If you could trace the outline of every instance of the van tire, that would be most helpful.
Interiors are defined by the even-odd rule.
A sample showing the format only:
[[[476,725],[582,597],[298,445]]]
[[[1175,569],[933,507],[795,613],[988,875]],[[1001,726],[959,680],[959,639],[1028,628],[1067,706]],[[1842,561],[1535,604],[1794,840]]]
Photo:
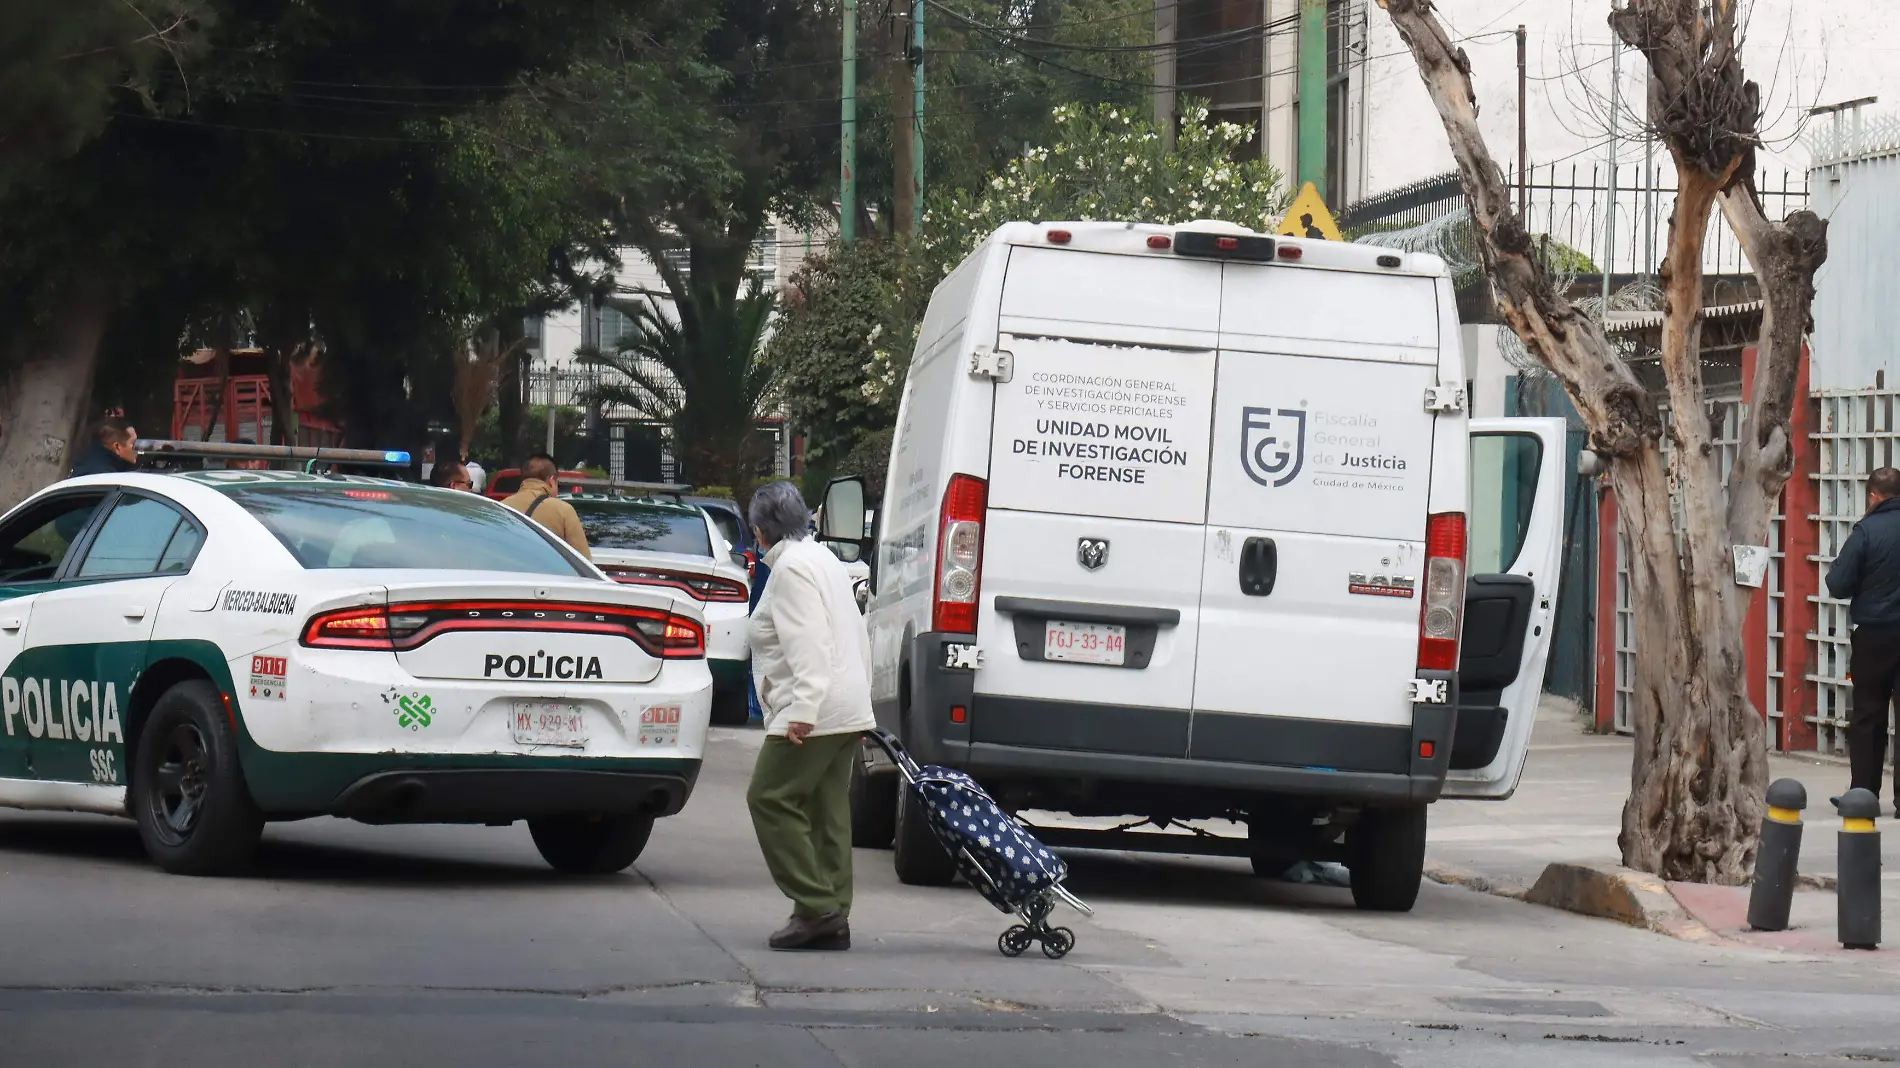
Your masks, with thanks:
[[[1347,833],[1347,852],[1351,892],[1356,906],[1363,911],[1410,912],[1416,901],[1422,881],[1427,832],[1427,809],[1424,805],[1367,810]]]
[[[898,795],[902,778],[893,771],[874,772],[862,753],[852,766],[850,790],[852,843],[855,848],[882,849],[892,848],[896,830]]]
[[[956,876],[956,864],[929,826],[923,804],[913,789],[903,789],[898,791],[894,832],[894,870],[901,884],[917,886],[949,886]]]
[[[129,777],[128,802],[147,855],[165,872],[183,875],[215,875],[241,870],[251,860],[260,840],[265,818],[249,793],[238,758],[236,736],[223,694],[209,681],[194,679],[176,684],[159,697],[141,730]]]
[[[639,857],[649,840],[654,821],[652,816],[618,815],[593,816],[569,815],[530,818],[528,824],[532,840],[545,861],[558,872],[574,875],[603,875],[617,873],[632,865]]]

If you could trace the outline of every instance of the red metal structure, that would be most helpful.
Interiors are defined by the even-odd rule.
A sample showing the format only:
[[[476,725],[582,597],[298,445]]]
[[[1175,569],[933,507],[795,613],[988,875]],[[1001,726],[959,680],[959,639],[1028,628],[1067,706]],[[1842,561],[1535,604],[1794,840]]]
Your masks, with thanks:
[[[203,349],[182,361],[175,384],[171,435],[174,440],[207,440],[220,435],[227,443],[245,439],[270,444],[273,427],[272,395],[265,354],[259,349],[231,350],[222,363],[214,350]],[[342,428],[319,414],[318,369],[313,361],[292,364],[291,379],[295,434],[285,443],[299,445],[336,445],[342,442]]]

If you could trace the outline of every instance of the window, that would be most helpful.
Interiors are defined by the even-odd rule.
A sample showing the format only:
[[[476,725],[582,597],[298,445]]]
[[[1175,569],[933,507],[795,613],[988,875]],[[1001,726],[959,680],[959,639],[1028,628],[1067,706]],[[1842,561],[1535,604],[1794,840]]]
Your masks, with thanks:
[[[146,575],[159,572],[181,527],[194,531],[181,547],[182,559],[174,561],[174,573],[181,573],[188,568],[199,538],[194,529],[177,510],[156,499],[126,495],[117,503],[89,547],[77,574],[79,578]]]
[[[480,570],[573,577],[587,575],[538,524],[485,498],[456,491],[415,487],[366,480],[361,482],[232,486],[222,491],[264,525],[305,569],[367,568]]]
[[[1519,433],[1490,433],[1471,436],[1471,517],[1469,537],[1469,574],[1494,574],[1508,572],[1522,548],[1534,507],[1542,458],[1542,443],[1535,435]]]
[[[0,531],[0,582],[12,584],[53,580],[64,562],[72,544],[85,529],[105,498],[104,491],[61,495],[42,502]]]
[[[711,557],[713,553],[707,521],[697,510],[644,505],[620,501],[575,499],[570,501],[580,518],[590,546],[599,549],[641,550]]]
[[[160,561],[158,570],[160,574],[182,574],[189,571],[197,553],[204,541],[204,533],[196,526],[188,522],[180,525]]]

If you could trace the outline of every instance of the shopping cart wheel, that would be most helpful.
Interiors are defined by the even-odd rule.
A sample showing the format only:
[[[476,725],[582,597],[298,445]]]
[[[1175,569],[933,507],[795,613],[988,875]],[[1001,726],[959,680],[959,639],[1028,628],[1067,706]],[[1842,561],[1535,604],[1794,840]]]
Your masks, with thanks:
[[[1004,956],[1012,958],[1019,957],[1027,950],[1034,940],[1029,928],[1019,924],[1009,928],[998,937],[998,949]]]
[[[1075,941],[1074,931],[1065,927],[1050,928],[1044,933],[1041,943],[1042,950],[1048,958],[1058,960],[1064,957],[1073,949]]]

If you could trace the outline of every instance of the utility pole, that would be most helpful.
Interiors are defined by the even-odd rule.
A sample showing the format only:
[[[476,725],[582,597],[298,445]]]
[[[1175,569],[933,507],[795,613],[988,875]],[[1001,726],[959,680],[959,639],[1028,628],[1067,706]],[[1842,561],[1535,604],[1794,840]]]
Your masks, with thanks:
[[[1301,184],[1311,182],[1323,197],[1326,193],[1328,52],[1327,41],[1328,0],[1300,0],[1298,173]]]
[[[1528,169],[1526,104],[1527,98],[1526,47],[1527,39],[1526,26],[1520,23],[1516,29],[1518,150],[1518,217],[1527,226]]]
[[[921,231],[924,206],[925,145],[923,123],[925,110],[924,25],[925,0],[913,0],[912,39],[910,58],[913,73],[912,142],[913,215],[912,228],[914,233]]]
[[[1657,266],[1655,252],[1656,226],[1656,203],[1657,181],[1654,173],[1653,156],[1655,137],[1653,129],[1646,128],[1644,136],[1643,181],[1642,200],[1645,236],[1644,249],[1643,274],[1653,276],[1656,272]],[[1645,102],[1647,115],[1649,96],[1653,81],[1653,74],[1645,64],[1646,82]]]
[[[848,244],[855,239],[856,205],[856,178],[855,173],[857,129],[856,102],[857,46],[857,0],[843,0],[842,55],[840,204],[840,239]]]
[[[1602,282],[1603,316],[1608,316],[1614,264],[1617,193],[1617,156],[1619,144],[1619,113],[1621,104],[1620,83],[1620,49],[1618,41],[1612,36],[1610,109],[1609,118],[1609,167],[1607,208],[1605,220],[1605,261],[1600,267]]]

